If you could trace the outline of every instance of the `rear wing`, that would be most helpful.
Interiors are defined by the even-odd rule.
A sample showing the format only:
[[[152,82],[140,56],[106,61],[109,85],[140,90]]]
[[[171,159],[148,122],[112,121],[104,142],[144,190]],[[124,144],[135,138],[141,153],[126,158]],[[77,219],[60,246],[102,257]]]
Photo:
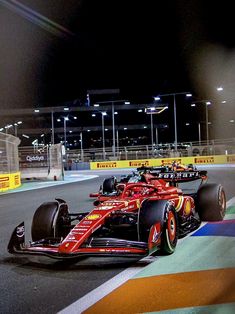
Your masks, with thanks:
[[[203,181],[207,179],[207,171],[203,170],[197,171],[199,170],[193,171],[189,171],[185,170],[187,171],[168,171],[170,172],[153,171],[149,172],[157,179],[162,179],[168,182],[182,182],[198,180],[203,180]]]

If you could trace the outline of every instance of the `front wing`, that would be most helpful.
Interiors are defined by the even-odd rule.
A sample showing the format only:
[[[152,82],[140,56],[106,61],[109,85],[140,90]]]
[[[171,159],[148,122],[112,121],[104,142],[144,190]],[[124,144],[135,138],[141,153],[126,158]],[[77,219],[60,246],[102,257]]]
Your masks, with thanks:
[[[8,249],[9,253],[14,254],[35,255],[39,255],[46,256],[57,259],[66,259],[77,258],[83,256],[106,256],[127,257],[131,257],[146,256],[149,252],[148,247],[148,243],[144,242],[124,240],[125,239],[109,238],[98,238],[92,237],[87,243],[82,245],[75,251],[71,253],[61,253],[59,248],[61,243],[60,239],[52,238],[43,239],[39,241],[33,242],[32,241],[29,245],[25,245],[25,235],[24,222],[17,226],[13,232],[8,245]]]

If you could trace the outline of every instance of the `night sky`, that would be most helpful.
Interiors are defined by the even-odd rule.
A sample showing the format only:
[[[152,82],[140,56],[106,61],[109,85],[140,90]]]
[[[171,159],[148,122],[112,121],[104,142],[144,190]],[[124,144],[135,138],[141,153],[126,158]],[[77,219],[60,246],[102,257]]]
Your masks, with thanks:
[[[0,85],[1,109],[14,108],[56,106],[77,99],[83,104],[86,98],[87,89],[99,89],[116,88],[120,89],[120,98],[136,103],[150,103],[155,95],[167,93],[189,91],[193,93],[195,99],[213,99],[219,101],[215,91],[216,86],[228,84],[226,97],[230,100],[230,116],[233,109],[233,100],[235,59],[234,48],[235,44],[233,11],[231,1],[216,2],[207,0],[157,1],[97,0],[24,0],[14,1],[0,0],[0,64],[1,68]],[[41,15],[48,19],[41,23]],[[57,26],[64,26],[63,30]],[[183,109],[180,114],[185,115]],[[218,119],[218,114],[213,118]]]

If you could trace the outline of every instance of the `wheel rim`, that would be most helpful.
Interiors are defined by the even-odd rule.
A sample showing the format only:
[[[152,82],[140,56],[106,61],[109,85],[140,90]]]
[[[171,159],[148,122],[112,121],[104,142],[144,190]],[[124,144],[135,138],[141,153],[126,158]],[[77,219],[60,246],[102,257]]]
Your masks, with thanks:
[[[224,216],[226,207],[226,203],[225,194],[223,190],[221,190],[219,196],[219,204],[221,208],[220,212],[222,216]]]
[[[173,212],[171,210],[168,214],[167,227],[168,234],[170,242],[173,243],[175,239],[176,235],[176,220]]]

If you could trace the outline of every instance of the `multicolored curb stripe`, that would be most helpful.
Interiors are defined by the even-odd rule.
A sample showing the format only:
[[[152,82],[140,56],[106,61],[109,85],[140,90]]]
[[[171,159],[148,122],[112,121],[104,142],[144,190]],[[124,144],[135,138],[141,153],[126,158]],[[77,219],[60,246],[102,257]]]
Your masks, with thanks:
[[[151,313],[157,313],[161,312],[166,313],[222,313],[235,313],[235,206],[229,206],[225,221],[213,223],[208,223],[203,226],[191,236],[187,238],[179,244],[175,253],[167,257],[161,256],[155,261],[141,271],[134,277],[82,313],[85,313]]]

